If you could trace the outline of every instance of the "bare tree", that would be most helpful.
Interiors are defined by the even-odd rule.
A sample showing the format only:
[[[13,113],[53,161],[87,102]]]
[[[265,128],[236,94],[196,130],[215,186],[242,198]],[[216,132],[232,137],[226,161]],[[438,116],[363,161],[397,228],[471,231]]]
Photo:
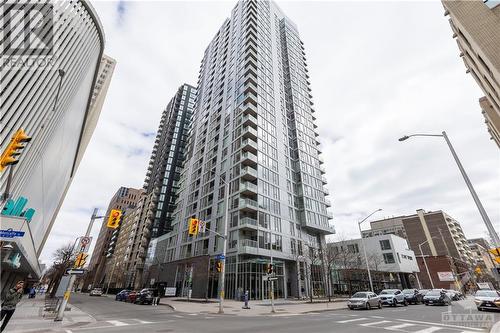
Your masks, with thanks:
[[[74,262],[76,258],[73,252],[73,246],[70,242],[54,251],[53,256],[53,264],[46,273],[46,277],[51,279],[50,280],[47,290],[51,290],[50,295],[53,298],[62,277],[65,273],[66,269],[70,268]]]

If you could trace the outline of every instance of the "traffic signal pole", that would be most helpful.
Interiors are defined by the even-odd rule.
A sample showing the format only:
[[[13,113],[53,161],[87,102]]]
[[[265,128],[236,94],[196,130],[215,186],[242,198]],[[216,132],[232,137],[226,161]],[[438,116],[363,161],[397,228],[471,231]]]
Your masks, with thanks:
[[[53,320],[56,321],[62,321],[64,316],[64,312],[68,303],[71,292],[73,288],[76,277],[76,274],[72,274],[67,288],[64,294],[63,299],[58,309],[57,317]],[[92,215],[86,232],[85,237],[89,237],[94,221],[99,218],[101,218],[104,216],[97,216],[98,209],[96,208],[95,207]]]
[[[229,187],[229,183],[225,182],[226,191],[225,200],[225,208],[224,229],[222,238],[223,240],[223,254],[222,252],[223,259],[221,259],[223,262],[222,268],[220,272],[219,283],[219,309],[218,314],[224,314],[223,303],[225,295],[225,269],[226,265],[225,263],[226,259],[227,245],[228,218],[229,210],[229,194],[230,196]]]

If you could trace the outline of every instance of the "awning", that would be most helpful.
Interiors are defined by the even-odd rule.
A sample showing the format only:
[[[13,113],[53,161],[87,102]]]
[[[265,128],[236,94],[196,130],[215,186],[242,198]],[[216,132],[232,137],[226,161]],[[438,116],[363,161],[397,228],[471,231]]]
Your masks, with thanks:
[[[12,271],[31,274],[32,279],[41,277],[41,271],[39,265],[29,224],[23,217],[0,215],[0,240],[2,243],[2,271]],[[13,247],[8,250],[5,249],[9,244]]]

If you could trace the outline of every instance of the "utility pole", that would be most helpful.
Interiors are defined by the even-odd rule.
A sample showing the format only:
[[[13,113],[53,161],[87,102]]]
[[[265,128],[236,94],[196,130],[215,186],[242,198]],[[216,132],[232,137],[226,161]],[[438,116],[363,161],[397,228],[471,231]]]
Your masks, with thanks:
[[[76,274],[72,274],[67,288],[64,294],[63,300],[62,301],[59,307],[57,315],[54,321],[62,321],[64,316],[64,312],[70,296],[76,278]],[[96,209],[95,207],[89,223],[86,233],[84,237],[89,237],[93,224],[96,219],[102,218],[105,216],[97,216],[98,211],[97,207]]]

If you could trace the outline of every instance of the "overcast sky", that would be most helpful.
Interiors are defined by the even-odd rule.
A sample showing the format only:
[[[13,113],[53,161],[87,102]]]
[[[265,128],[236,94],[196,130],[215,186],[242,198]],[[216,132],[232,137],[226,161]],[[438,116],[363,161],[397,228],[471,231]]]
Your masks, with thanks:
[[[447,132],[496,229],[500,229],[500,151],[489,138],[478,103],[481,92],[471,76],[467,74],[440,1],[416,2],[347,2],[279,1],[280,8],[297,24],[305,45],[327,176],[337,237],[360,237],[356,223],[378,207],[384,210],[373,218],[415,213],[417,209],[444,210],[460,222],[467,237],[485,237],[486,229],[445,142],[439,138],[414,138],[402,143],[396,140],[404,134]],[[93,208],[98,207],[104,212],[110,199],[120,186],[142,187],[161,112],[183,82],[195,85],[204,50],[234,6],[235,1],[129,2],[93,1],[106,34],[106,53],[117,60],[117,65],[97,127],[41,256],[42,262],[49,263],[54,250],[84,234]],[[97,222],[92,231],[95,243],[100,226]]]

